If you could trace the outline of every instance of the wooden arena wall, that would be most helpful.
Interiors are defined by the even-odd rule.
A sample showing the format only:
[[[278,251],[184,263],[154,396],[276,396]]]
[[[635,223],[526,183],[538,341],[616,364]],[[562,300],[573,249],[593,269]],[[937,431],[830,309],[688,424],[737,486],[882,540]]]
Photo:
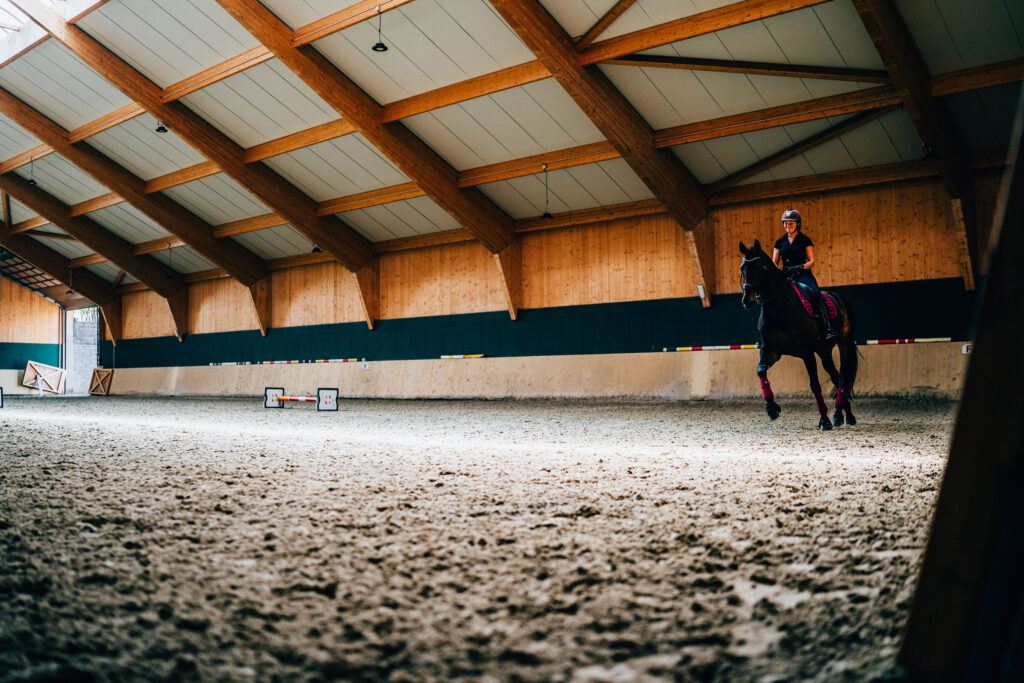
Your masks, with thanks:
[[[104,365],[124,369],[158,367],[153,392],[181,393],[167,378],[170,368],[207,367],[211,364],[355,357],[373,362],[431,360],[445,354],[474,354],[510,358],[529,357],[554,367],[558,357],[661,352],[664,347],[752,343],[756,314],[739,308],[738,243],[759,239],[768,250],[781,231],[779,217],[785,208],[798,208],[817,249],[816,275],[821,285],[839,287],[858,307],[860,340],[902,337],[949,337],[962,342],[969,334],[973,292],[964,291],[958,238],[944,186],[932,178],[712,208],[709,221],[714,236],[712,308],[702,308],[693,284],[692,265],[683,233],[666,217],[658,215],[522,234],[522,310],[518,321],[510,321],[494,257],[477,243],[461,243],[382,254],[379,258],[380,318],[372,332],[366,328],[352,275],[333,262],[272,271],[271,331],[261,338],[246,290],[227,278],[196,283],[190,287],[189,337],[178,343],[164,302],[150,291],[124,294],[124,337],[117,345],[103,344]],[[1000,174],[991,172],[978,176],[979,243],[986,243]],[[937,352],[901,346],[903,356],[925,356]],[[115,390],[144,390],[143,382],[115,383]],[[907,387],[879,385],[878,393],[907,393]],[[947,386],[948,376],[921,385]],[[428,395],[425,389],[405,391],[402,395]],[[744,391],[723,390],[723,396],[749,393]],[[611,389],[594,387],[595,396]]]
[[[57,365],[59,357],[60,309],[57,305],[35,294],[5,277],[0,276],[0,386],[9,394],[31,391],[20,387],[21,376],[28,361],[32,360],[49,365]]]

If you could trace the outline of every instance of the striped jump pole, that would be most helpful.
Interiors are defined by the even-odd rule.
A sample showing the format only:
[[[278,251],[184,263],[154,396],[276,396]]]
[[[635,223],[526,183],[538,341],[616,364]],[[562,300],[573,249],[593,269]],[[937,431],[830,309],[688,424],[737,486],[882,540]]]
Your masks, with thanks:
[[[936,337],[934,338],[909,338],[883,339],[867,340],[867,345],[907,344],[916,343],[925,343],[948,342],[953,340],[949,337]]]
[[[318,388],[316,396],[286,396],[284,388],[278,388],[266,387],[264,393],[264,408],[283,408],[286,402],[316,403],[316,411],[338,411],[338,396],[339,390],[335,388]]]
[[[485,354],[458,354],[456,355],[443,355],[439,357],[442,359],[470,359],[483,358]]]
[[[694,346],[670,348],[668,347],[663,348],[663,352],[683,352],[698,351],[729,350],[752,349],[757,348],[755,344],[737,344],[733,345]]]

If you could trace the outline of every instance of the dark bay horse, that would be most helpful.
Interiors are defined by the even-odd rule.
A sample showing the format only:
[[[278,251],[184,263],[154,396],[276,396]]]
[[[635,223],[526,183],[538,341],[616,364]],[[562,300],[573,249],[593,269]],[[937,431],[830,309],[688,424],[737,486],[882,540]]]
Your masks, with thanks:
[[[760,360],[757,369],[769,418],[775,421],[782,409],[775,401],[767,376],[768,369],[784,355],[800,358],[804,363],[820,415],[819,428],[826,431],[845,422],[856,425],[850,402],[858,368],[858,357],[854,336],[855,322],[854,311],[842,296],[832,291],[821,290],[832,302],[830,318],[839,338],[823,342],[816,318],[811,315],[792,283],[756,241],[751,248],[739,243],[743,257],[740,268],[742,279],[742,305],[748,309],[758,303],[762,306],[757,328],[761,339]],[[835,388],[835,411],[831,422],[821,391],[815,359],[816,353]],[[840,370],[836,368],[832,358],[832,346],[839,346]]]

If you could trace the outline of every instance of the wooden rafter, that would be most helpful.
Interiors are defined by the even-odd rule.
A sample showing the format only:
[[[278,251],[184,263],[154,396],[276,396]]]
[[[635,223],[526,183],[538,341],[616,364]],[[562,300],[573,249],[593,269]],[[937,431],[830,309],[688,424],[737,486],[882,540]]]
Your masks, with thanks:
[[[98,276],[87,270],[78,270],[73,277],[68,259],[59,253],[41,244],[36,240],[25,235],[9,234],[5,225],[0,227],[0,245],[58,281],[81,294],[99,306],[108,304],[117,298],[114,288],[107,282]]]
[[[712,254],[706,251],[706,242],[694,234],[694,230],[705,230],[706,202],[698,182],[677,157],[654,146],[654,132],[624,97],[598,68],[582,66],[571,38],[537,1],[491,0],[491,4],[546,67],[658,199],[685,232],[693,261],[697,289],[702,292],[702,301],[706,307],[710,302],[710,283],[714,281]]]
[[[296,47],[290,38],[289,28],[257,0],[218,0],[219,4],[321,97],[353,124],[368,140],[460,223],[474,234],[490,250],[496,253],[508,246],[514,237],[512,220],[484,194],[476,189],[466,190],[459,188],[456,182],[456,170],[402,124],[380,122],[382,107],[311,46]]]
[[[162,296],[167,297],[185,286],[181,278],[151,256],[138,256],[133,253],[133,245],[117,235],[104,228],[87,216],[71,217],[67,205],[37,186],[32,185],[15,174],[0,175],[0,188],[34,211],[44,216],[69,235],[128,272]]]
[[[592,64],[638,52],[674,42],[710,33],[823,3],[830,0],[745,0],[718,8],[595,43],[579,53],[581,64]]]
[[[349,269],[358,270],[372,258],[369,242],[335,216],[321,217],[316,214],[316,203],[293,185],[263,164],[245,164],[243,148],[179,101],[164,102],[159,87],[79,28],[66,22],[57,14],[37,0],[17,0],[16,5],[34,21],[113,85],[175,131],[177,135],[219,166],[224,172],[281,215],[294,227],[319,245]],[[254,277],[242,282],[248,287],[260,277]]]
[[[952,202],[952,207],[964,250],[964,269],[963,278],[968,289],[973,289],[974,279],[980,267],[973,189],[968,176],[969,150],[944,105],[931,97],[931,78],[924,60],[918,51],[912,36],[892,0],[854,0],[854,5],[890,76],[892,83],[926,148],[938,156]]]
[[[311,43],[333,33],[374,18],[381,14],[397,8],[413,0],[363,0],[316,21],[294,30],[289,37],[290,41],[297,47]]]
[[[262,260],[236,243],[217,242],[212,234],[212,226],[164,194],[146,194],[142,180],[93,147],[69,143],[67,131],[5,90],[0,89],[0,112],[59,152],[65,158],[102,184],[107,186],[169,232],[182,238],[207,259],[226,270],[244,284],[250,284],[264,275],[264,265]]]
[[[577,39],[576,44],[577,49],[581,50],[593,43],[596,38],[606,30],[630,7],[634,4],[636,0],[617,0],[613,6],[602,16],[598,20],[587,32]]]
[[[759,173],[843,135],[876,119],[894,109],[886,108],[867,111],[856,114],[843,121],[743,168],[707,186],[706,191],[709,196],[719,192]]]
[[[618,58],[606,60],[601,64],[719,72],[846,81],[882,83],[889,83],[889,77],[887,71],[803,65],[709,59],[660,55],[633,54]]]

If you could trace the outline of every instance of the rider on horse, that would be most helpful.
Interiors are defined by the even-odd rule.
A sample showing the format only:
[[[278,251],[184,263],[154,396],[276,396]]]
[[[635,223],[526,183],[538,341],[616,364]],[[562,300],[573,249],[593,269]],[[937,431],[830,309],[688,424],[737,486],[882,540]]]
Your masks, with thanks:
[[[825,299],[821,295],[819,287],[811,270],[815,262],[813,242],[801,230],[802,217],[796,209],[786,209],[781,218],[786,233],[775,242],[772,260],[776,265],[781,267],[787,276],[796,283],[810,300],[816,303],[823,326],[823,341],[834,341],[838,336],[832,327]]]

